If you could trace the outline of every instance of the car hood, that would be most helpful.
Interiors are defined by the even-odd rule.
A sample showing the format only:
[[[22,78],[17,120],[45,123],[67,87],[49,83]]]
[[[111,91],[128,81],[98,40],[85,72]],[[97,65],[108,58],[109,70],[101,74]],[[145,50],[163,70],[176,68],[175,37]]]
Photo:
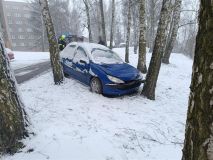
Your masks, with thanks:
[[[134,80],[138,78],[139,72],[137,69],[130,65],[125,63],[121,63],[123,64],[106,64],[98,65],[106,74],[116,77],[124,81],[129,81]]]

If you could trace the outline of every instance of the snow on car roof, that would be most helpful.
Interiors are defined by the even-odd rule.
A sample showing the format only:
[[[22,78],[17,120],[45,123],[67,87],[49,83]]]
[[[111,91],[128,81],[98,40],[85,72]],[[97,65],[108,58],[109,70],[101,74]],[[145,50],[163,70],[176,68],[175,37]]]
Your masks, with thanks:
[[[88,53],[91,53],[94,48],[105,49],[103,50],[108,50],[110,49],[105,46],[98,44],[94,43],[82,42],[73,42],[69,44],[72,45],[77,45],[82,47],[87,50]]]

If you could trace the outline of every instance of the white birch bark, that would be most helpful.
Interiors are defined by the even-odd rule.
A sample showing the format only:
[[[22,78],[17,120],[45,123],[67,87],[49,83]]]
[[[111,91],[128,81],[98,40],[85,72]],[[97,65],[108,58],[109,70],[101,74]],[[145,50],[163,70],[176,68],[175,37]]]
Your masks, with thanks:
[[[132,3],[131,0],[128,0],[128,17],[127,28],[126,41],[126,45],[125,58],[125,62],[128,63],[129,63],[129,52],[130,40],[130,36],[131,22],[131,7]]]
[[[155,98],[155,91],[159,73],[161,65],[161,60],[163,55],[166,38],[166,29],[169,22],[168,21],[169,8],[170,4],[170,0],[163,0],[162,5],[161,13],[160,14],[160,18],[156,35],[155,42],[151,59],[150,64],[146,78],[146,79],[142,92],[143,95],[149,99],[154,100]]]
[[[172,50],[173,50],[177,35],[178,31],[180,18],[181,8],[181,4],[182,0],[175,0],[175,5],[173,16],[173,23],[172,28],[168,42],[166,46],[164,55],[162,61],[163,63],[168,64],[169,64],[170,54],[171,56]]]
[[[26,126],[28,125],[27,118],[27,116],[24,110],[24,105],[21,100],[17,89],[16,82],[13,72],[10,67],[9,60],[6,53],[3,42],[1,36],[0,38],[0,91],[0,156],[2,152],[3,153],[10,153],[12,154],[16,152],[19,148],[23,146],[23,145],[18,141],[26,136],[27,136]]]
[[[54,81],[55,84],[60,84],[63,82],[64,78],[62,68],[59,59],[60,59],[59,54],[59,49],[57,40],[52,21],[50,14],[48,5],[48,1],[46,0],[39,0],[39,2],[41,9],[43,18],[47,33],[49,44],[49,48],[51,64],[53,73]]]
[[[185,137],[182,160],[213,160],[213,45],[213,31],[212,33],[213,25],[213,15],[212,17],[213,9],[213,5],[212,1],[201,0],[200,6],[199,17],[199,28],[198,33],[196,39],[196,43],[194,60],[192,74],[192,79],[190,87],[190,95],[189,99],[187,117],[186,124]]]
[[[145,18],[146,20],[145,13],[145,0],[140,0],[140,26],[139,43],[139,53],[138,64],[137,68],[143,73],[146,73],[147,72],[146,61],[146,37],[145,39],[146,31],[146,22]]]
[[[115,19],[115,0],[112,0],[112,16],[111,25],[110,38],[110,49],[114,48],[113,47],[114,33]]]
[[[93,40],[91,28],[90,12],[90,8],[89,5],[88,0],[83,0],[83,1],[85,5],[86,12],[87,18],[87,26],[89,34],[89,41],[90,43],[94,41]]]
[[[104,13],[103,4],[103,0],[99,0],[99,3],[101,15],[101,23],[102,37],[103,42],[104,40],[105,45],[107,45],[106,33],[105,26],[105,20]]]

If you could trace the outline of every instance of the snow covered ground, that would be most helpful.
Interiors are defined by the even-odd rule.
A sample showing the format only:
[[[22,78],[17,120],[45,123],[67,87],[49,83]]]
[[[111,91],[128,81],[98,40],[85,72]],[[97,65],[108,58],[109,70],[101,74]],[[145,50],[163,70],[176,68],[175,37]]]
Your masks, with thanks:
[[[47,52],[22,52],[14,51],[14,53],[15,59],[11,61],[11,65],[14,70],[28,66],[34,64],[41,62],[48,61],[49,59],[49,53]]]
[[[192,65],[192,61],[186,57],[180,54],[172,54],[171,60],[171,64],[162,66],[157,86],[156,97],[156,101],[151,101],[137,94],[115,98],[109,98],[89,92],[89,88],[72,79],[66,79],[64,84],[57,86],[54,85],[51,73],[47,73],[20,86],[21,93],[26,106],[26,110],[29,115],[32,124],[30,130],[36,134],[23,141],[27,146],[20,151],[23,151],[12,156],[4,156],[3,160],[104,160],[177,160],[181,159],[181,153],[184,136],[186,114]],[[133,51],[131,48],[130,63],[135,67],[137,63],[137,55],[133,55]],[[124,58],[124,49],[114,49]],[[147,62],[149,62],[151,54],[148,54]],[[29,149],[33,149],[33,152],[28,152]]]

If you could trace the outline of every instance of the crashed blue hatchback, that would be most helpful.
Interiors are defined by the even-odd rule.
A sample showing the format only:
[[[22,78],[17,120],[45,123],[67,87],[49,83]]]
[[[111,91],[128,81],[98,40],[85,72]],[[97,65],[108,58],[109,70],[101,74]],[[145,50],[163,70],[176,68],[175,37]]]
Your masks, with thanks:
[[[73,42],[68,44],[64,50],[60,54],[60,60],[63,67],[63,71],[65,76],[74,78],[83,83],[91,87],[91,91],[99,94],[116,96],[128,94],[135,92],[138,90],[142,82],[142,74],[137,69],[130,65],[126,63],[114,52],[108,48],[104,46],[98,44],[82,42]]]

